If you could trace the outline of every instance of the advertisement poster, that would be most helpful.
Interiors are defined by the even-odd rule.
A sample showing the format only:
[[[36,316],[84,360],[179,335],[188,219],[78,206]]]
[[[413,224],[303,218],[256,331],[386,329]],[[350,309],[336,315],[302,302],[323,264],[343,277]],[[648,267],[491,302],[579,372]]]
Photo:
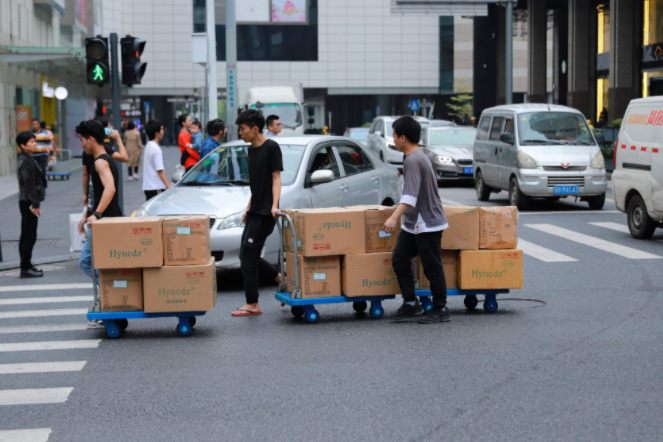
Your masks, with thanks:
[[[272,6],[272,23],[300,23],[305,24],[308,22],[307,11],[307,0],[272,0],[271,4]]]
[[[16,105],[16,119],[17,133],[25,131],[31,131],[31,119],[32,121],[31,111],[30,107],[23,105]]]

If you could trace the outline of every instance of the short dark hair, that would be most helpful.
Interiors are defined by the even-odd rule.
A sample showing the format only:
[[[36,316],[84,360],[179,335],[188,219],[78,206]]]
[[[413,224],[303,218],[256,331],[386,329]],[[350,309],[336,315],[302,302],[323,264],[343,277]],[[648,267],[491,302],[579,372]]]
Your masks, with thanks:
[[[39,119],[35,118],[34,119],[33,117],[32,122],[36,122],[35,121],[40,123]]]
[[[200,121],[197,120],[193,122],[192,125],[194,125],[200,129],[201,131],[202,129],[202,125]]]
[[[45,121],[41,121],[40,124],[41,129],[46,129],[46,123]]]
[[[23,131],[16,136],[16,142],[18,146],[22,149],[31,139],[36,138],[34,133],[29,131]]]
[[[209,136],[215,136],[224,131],[226,127],[224,122],[220,119],[216,119],[209,121],[206,127],[206,130]]]
[[[156,138],[157,132],[158,134],[163,126],[163,125],[160,121],[156,120],[151,120],[146,123],[145,128],[146,133],[148,138],[148,140],[152,141]]]
[[[108,119],[104,116],[98,116],[93,119],[95,120],[101,124],[103,128],[104,128],[108,127],[110,123]]]
[[[177,120],[177,126],[182,127],[183,127],[183,124],[186,120],[189,115],[187,114],[183,114],[179,116]]]
[[[105,137],[104,127],[101,122],[96,119],[91,119],[93,120],[81,121],[74,131],[79,135],[84,138],[88,138],[90,137],[94,138],[97,143],[103,145]]]
[[[274,114],[270,115],[266,118],[266,124],[268,128],[272,125],[275,120],[280,120],[279,116]]]
[[[244,124],[250,128],[257,127],[261,133],[265,125],[265,120],[262,114],[258,110],[254,109],[247,109],[240,113],[235,122],[236,125]]]
[[[395,120],[392,125],[393,131],[399,136],[404,135],[408,141],[415,144],[419,144],[421,133],[421,126],[413,117],[409,116],[402,116]]]
[[[135,129],[136,126],[134,122],[133,121],[129,121],[126,126],[127,130],[131,130]]]

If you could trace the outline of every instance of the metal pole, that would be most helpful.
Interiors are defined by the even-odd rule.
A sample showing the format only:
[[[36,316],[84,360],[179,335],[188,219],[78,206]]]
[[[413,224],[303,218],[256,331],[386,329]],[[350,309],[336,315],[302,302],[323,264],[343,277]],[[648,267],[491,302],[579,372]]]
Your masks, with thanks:
[[[207,91],[208,121],[218,118],[217,87],[216,43],[215,20],[215,1],[211,0],[206,0],[206,23],[207,45],[207,67],[206,65],[207,76],[206,80],[207,86]]]
[[[513,83],[512,73],[513,67],[513,4],[511,0],[508,0],[506,4],[506,25],[505,34],[506,70],[505,74],[506,104],[512,104],[513,90],[512,82]]]
[[[113,125],[116,130],[119,130],[121,124],[120,107],[120,98],[118,50],[118,38],[117,33],[110,33],[111,58],[112,72],[111,78],[112,84],[112,98],[113,120]],[[118,202],[122,213],[124,213],[123,194],[122,164],[116,162],[118,173],[118,183],[117,187],[118,197]]]
[[[235,0],[226,0],[226,89],[227,93],[226,104],[226,112],[227,118],[226,125],[228,129],[228,142],[237,138],[235,121],[237,117],[237,107],[239,104],[237,82],[237,54],[236,21]]]

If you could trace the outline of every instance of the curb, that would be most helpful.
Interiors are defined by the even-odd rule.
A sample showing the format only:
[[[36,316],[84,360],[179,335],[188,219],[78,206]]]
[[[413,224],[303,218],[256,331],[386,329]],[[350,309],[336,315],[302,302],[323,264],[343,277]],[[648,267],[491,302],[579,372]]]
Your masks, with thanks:
[[[49,264],[66,261],[74,260],[78,260],[80,256],[80,252],[76,253],[72,253],[68,254],[44,258],[35,259],[32,261],[34,265],[38,265]],[[7,270],[16,269],[20,268],[20,261],[13,261],[15,262],[0,263],[0,270]]]

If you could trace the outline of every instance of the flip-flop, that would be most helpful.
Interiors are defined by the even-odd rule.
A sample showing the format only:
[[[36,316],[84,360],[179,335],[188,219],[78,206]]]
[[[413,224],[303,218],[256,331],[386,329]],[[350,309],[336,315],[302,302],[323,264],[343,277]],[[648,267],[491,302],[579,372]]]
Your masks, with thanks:
[[[259,315],[263,313],[259,310],[257,311],[253,311],[242,308],[238,308],[238,309],[232,312],[231,311],[231,316],[238,317],[248,316],[255,315]]]

